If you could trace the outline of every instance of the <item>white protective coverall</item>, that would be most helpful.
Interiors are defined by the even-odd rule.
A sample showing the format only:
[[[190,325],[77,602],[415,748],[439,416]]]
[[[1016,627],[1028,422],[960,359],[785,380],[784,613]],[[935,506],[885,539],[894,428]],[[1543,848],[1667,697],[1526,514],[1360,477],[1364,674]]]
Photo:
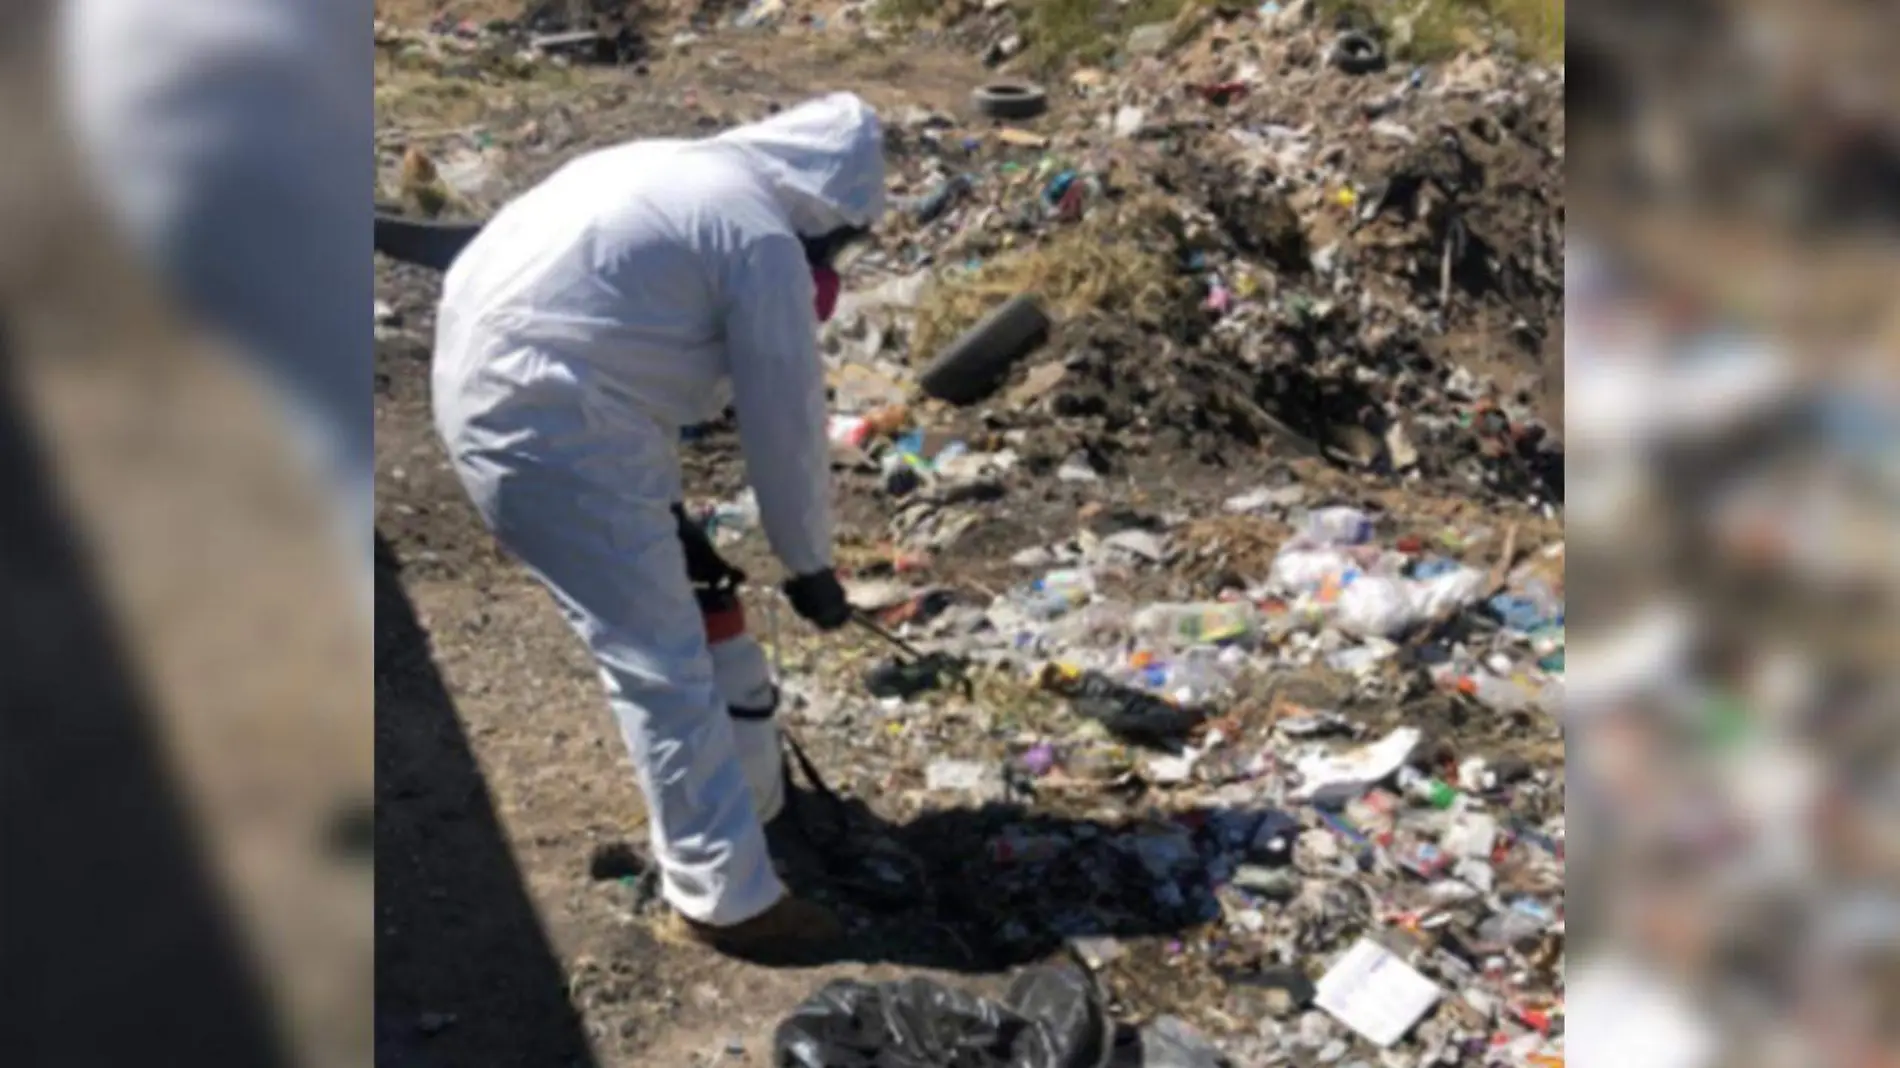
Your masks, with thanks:
[[[371,0],[62,0],[57,34],[62,103],[81,157],[104,204],[190,313],[234,343],[256,371],[286,399],[297,441],[328,475],[341,505],[335,513],[369,599],[373,501],[372,336],[373,277],[369,195],[375,180]]]
[[[753,640],[722,643],[714,663],[669,505],[683,499],[678,444],[681,428],[717,416],[730,396],[737,411],[743,455],[771,548],[794,576],[830,568],[832,526],[824,377],[817,347],[813,281],[800,239],[872,224],[884,207],[883,135],[871,108],[841,92],[708,139],[639,141],[581,156],[500,211],[449,269],[438,319],[432,387],[437,426],[469,496],[502,543],[544,582],[596,658],[648,802],[653,844],[667,901],[689,919],[713,925],[738,924],[767,910],[785,893],[770,864],[762,829],[782,798],[783,770],[776,723],[730,718],[727,707],[771,707],[773,687],[763,655]]]

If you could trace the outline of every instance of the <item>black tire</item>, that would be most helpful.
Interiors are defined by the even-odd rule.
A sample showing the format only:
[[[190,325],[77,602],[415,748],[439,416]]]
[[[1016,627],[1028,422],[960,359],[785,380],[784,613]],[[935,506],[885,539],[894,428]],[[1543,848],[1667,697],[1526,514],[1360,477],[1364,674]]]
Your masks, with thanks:
[[[974,105],[982,115],[1000,119],[1028,119],[1045,113],[1048,105],[1046,94],[1042,88],[1025,82],[1009,81],[997,81],[979,87],[971,94]]]
[[[1386,63],[1386,57],[1382,44],[1370,34],[1353,31],[1344,33],[1335,39],[1330,51],[1331,63],[1342,72],[1355,75],[1369,73],[1383,69]]]
[[[476,221],[439,222],[409,218],[379,208],[374,217],[374,250],[400,262],[445,271],[481,230],[483,223]]]
[[[1051,322],[1032,294],[1020,294],[1003,303],[933,358],[918,377],[924,394],[954,404],[965,405],[984,399],[1000,386],[1011,366],[1047,340]]]

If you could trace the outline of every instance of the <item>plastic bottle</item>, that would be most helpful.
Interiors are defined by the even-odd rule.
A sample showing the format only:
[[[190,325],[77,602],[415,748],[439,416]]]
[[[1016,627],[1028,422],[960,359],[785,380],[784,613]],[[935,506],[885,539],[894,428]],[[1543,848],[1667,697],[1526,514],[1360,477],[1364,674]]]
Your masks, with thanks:
[[[1338,549],[1326,548],[1321,549],[1288,547],[1277,554],[1271,565],[1268,578],[1268,585],[1276,590],[1292,592],[1317,589],[1331,580],[1336,580],[1355,570],[1355,562],[1350,555]]]
[[[1073,655],[1077,649],[1102,647],[1118,644],[1127,637],[1131,612],[1125,603],[1106,601],[1090,601],[1052,623],[1041,631],[1035,642],[1036,647],[1049,655]]]
[[[1407,796],[1438,809],[1448,809],[1454,805],[1459,795],[1456,789],[1443,781],[1425,775],[1410,767],[1400,769],[1397,782]]]
[[[1169,646],[1207,645],[1244,639],[1258,633],[1259,613],[1249,601],[1181,603],[1146,606],[1135,614],[1132,625],[1137,636],[1148,641]]]
[[[1050,620],[1066,614],[1089,601],[1094,592],[1094,578],[1086,569],[1064,569],[1051,572],[1031,583],[1023,600],[1023,608],[1033,619]]]
[[[1480,703],[1497,712],[1515,712],[1537,707],[1540,696],[1512,680],[1481,672],[1467,677],[1464,681],[1469,684],[1467,689]]]
[[[1317,509],[1308,513],[1301,527],[1301,537],[1313,544],[1335,546],[1346,546],[1362,544],[1370,540],[1373,526],[1371,518],[1361,509],[1340,506]]]
[[[1507,910],[1491,915],[1480,924],[1477,933],[1480,940],[1489,945],[1502,946],[1514,946],[1536,939],[1548,928],[1549,924],[1536,917],[1517,910]]]
[[[1222,657],[1223,650],[1208,646],[1187,648],[1177,657],[1165,664],[1163,677],[1158,688],[1171,700],[1180,705],[1198,705],[1208,703],[1231,687],[1235,671]]]

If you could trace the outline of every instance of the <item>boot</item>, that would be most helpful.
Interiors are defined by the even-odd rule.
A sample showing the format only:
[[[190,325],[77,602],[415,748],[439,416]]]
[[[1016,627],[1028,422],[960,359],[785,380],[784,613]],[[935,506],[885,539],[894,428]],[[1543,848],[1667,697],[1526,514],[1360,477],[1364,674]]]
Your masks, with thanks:
[[[698,945],[747,962],[769,966],[815,965],[835,959],[844,942],[845,928],[834,912],[818,903],[787,895],[759,916],[735,925],[717,926],[695,922],[677,913],[670,914],[664,936],[675,943]]]

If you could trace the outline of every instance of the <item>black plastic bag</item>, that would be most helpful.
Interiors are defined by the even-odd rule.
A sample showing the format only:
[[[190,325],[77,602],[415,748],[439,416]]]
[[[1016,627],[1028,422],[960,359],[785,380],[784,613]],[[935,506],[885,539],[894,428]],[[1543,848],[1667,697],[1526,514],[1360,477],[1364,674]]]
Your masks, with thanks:
[[[774,1042],[776,1068],[1102,1068],[1110,1052],[1112,1029],[1091,977],[1079,967],[1064,965],[1032,969],[1017,977],[1002,1005],[919,978],[879,984],[842,980],[828,984],[779,1025]]]
[[[1131,742],[1170,749],[1177,748],[1181,738],[1211,715],[1207,708],[1178,706],[1160,697],[1122,684],[1097,671],[1086,671],[1073,680],[1062,680],[1055,688],[1069,700],[1073,709],[1082,716],[1099,722],[1112,733]]]

